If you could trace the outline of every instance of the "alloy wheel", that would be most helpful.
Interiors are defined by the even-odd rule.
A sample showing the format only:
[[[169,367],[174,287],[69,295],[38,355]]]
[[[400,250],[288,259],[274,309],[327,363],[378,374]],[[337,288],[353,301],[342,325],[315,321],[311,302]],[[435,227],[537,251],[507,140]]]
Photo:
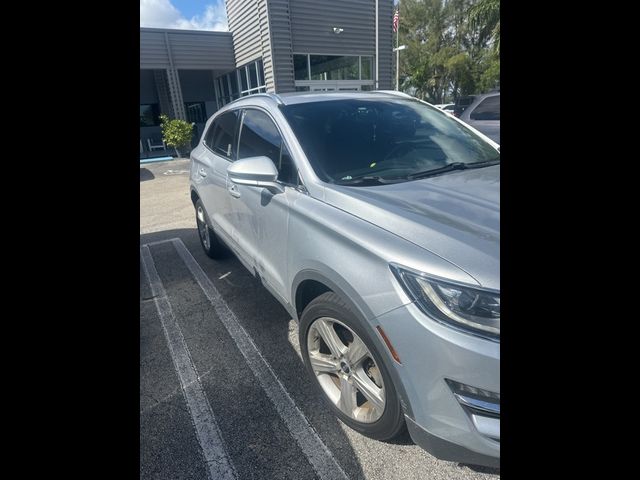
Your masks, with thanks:
[[[384,384],[379,368],[367,346],[355,332],[343,323],[333,318],[323,317],[315,320],[308,329],[307,342],[308,360],[322,389],[332,403],[346,415],[352,419],[364,423],[374,423],[384,414],[386,399]]]
[[[200,237],[203,244],[206,249],[210,249],[210,242],[209,229],[206,223],[204,212],[201,206],[198,206],[197,211],[197,224]]]

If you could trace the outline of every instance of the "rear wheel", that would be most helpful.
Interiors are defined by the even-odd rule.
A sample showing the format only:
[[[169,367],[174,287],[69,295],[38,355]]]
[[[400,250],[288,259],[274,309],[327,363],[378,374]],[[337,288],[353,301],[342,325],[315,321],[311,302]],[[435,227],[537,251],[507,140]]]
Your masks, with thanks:
[[[215,259],[223,257],[227,252],[225,246],[220,242],[213,229],[209,226],[206,213],[203,206],[202,202],[199,198],[195,204],[196,214],[196,220],[200,242],[203,249],[208,256]]]
[[[301,348],[307,371],[323,397],[338,417],[353,429],[367,436],[380,440],[385,440],[395,437],[404,430],[405,425],[399,400],[391,378],[380,358],[380,354],[367,334],[360,326],[355,316],[342,300],[334,292],[327,292],[314,299],[305,309],[301,317],[299,332]]]

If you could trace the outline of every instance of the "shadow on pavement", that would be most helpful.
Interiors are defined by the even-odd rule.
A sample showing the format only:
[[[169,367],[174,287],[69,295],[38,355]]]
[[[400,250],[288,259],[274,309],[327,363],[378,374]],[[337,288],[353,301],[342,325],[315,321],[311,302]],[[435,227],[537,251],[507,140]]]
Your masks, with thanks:
[[[461,463],[460,466],[466,467],[476,472],[489,474],[496,475],[500,475],[500,468],[495,468],[476,465],[464,464]]]
[[[307,377],[301,358],[295,350],[289,340],[291,316],[245,267],[231,254],[221,260],[212,260],[205,256],[199,243],[197,229],[177,229],[140,235],[140,245],[177,237],[181,239],[225,300],[284,386],[289,394],[320,436],[350,479],[364,479],[365,477],[357,456],[339,421],[315,391],[315,387]],[[407,439],[399,439],[403,445],[406,440],[412,443],[407,433]],[[227,272],[233,272],[230,276]]]
[[[156,177],[155,176],[151,171],[146,168],[140,168],[140,182],[146,181],[148,180],[152,180]]]

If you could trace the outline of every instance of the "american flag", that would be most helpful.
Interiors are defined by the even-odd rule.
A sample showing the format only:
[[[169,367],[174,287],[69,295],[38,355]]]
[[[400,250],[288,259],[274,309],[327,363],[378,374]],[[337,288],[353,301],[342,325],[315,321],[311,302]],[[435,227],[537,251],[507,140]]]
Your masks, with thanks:
[[[398,31],[399,15],[399,10],[397,9],[394,14],[393,19],[393,31],[394,33]]]

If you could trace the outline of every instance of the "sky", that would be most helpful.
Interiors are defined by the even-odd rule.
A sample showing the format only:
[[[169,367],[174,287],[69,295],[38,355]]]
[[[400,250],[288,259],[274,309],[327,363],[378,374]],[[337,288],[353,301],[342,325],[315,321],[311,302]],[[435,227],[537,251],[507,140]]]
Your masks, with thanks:
[[[140,0],[140,27],[148,27],[203,30],[220,31],[228,31],[227,20],[224,0]]]

